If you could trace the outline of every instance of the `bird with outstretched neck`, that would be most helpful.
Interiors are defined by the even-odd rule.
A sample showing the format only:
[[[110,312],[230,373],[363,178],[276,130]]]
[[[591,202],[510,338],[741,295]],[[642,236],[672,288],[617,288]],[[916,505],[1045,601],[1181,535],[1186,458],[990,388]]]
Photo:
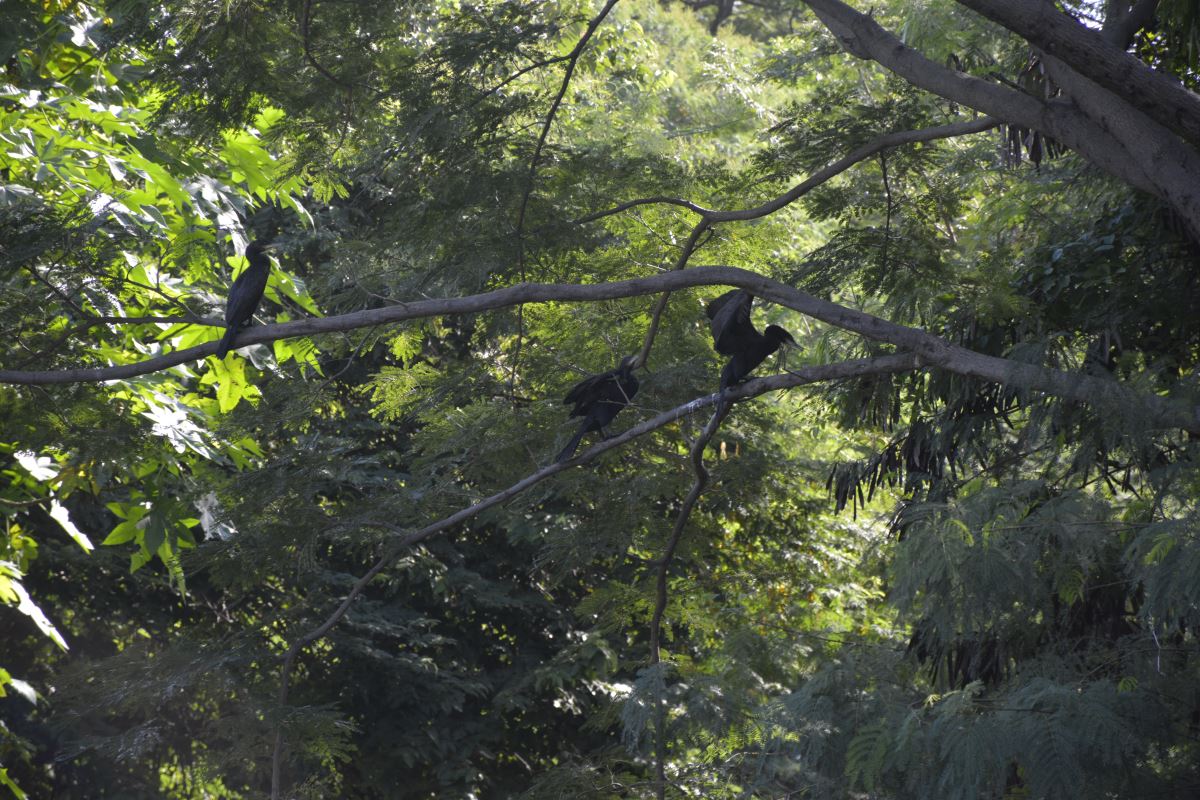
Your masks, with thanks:
[[[623,408],[627,406],[638,391],[639,383],[633,373],[636,356],[626,356],[615,369],[586,378],[574,386],[563,399],[564,404],[574,405],[569,417],[584,417],[580,428],[556,458],[556,462],[564,462],[572,457],[585,434],[592,431],[598,431],[607,438],[604,429]]]
[[[795,341],[787,331],[776,325],[769,325],[762,334],[756,330],[751,321],[751,309],[753,296],[745,290],[737,289],[728,292],[710,302],[706,308],[715,349],[718,353],[731,357],[721,373],[720,388],[722,392],[746,379],[755,368],[785,343],[795,345]]]
[[[248,245],[245,252],[248,266],[233,282],[228,298],[225,313],[226,331],[217,347],[216,356],[221,359],[229,352],[241,328],[250,322],[260,302],[269,278],[271,264],[267,253],[273,250],[275,246],[260,240],[256,240]]]

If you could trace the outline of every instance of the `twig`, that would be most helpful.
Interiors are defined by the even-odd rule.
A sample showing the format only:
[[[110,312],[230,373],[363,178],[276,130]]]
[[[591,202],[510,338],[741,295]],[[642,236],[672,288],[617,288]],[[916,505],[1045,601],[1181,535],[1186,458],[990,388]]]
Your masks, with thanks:
[[[128,277],[128,275],[121,276],[111,276],[116,280],[153,292],[158,295],[170,304],[180,308],[187,315],[196,319],[201,318],[196,313],[181,300],[165,292],[157,285],[144,284]]]
[[[291,672],[301,649],[323,637],[345,616],[353,603],[371,581],[398,555],[414,545],[466,521],[488,509],[505,502],[562,471],[590,462],[604,453],[718,402],[723,395],[714,393],[696,399],[635,425],[623,433],[598,443],[568,461],[551,464],[527,476],[516,483],[453,514],[416,531],[399,535],[374,564],[354,585],[344,600],[320,625],[293,641],[284,656],[281,668],[279,706],[285,707],[288,699]],[[790,373],[752,380],[724,393],[725,404],[756,397],[767,392],[809,384],[869,375],[916,369],[917,359],[908,353],[869,359],[862,359],[800,369]],[[272,800],[278,800],[280,791],[284,740],[282,726],[279,722],[272,759]]]
[[[893,198],[888,174],[886,153],[880,152],[879,157],[880,165],[886,200],[886,211],[884,235],[881,257],[881,272],[886,273],[888,269],[888,254],[891,232],[891,227],[893,211]]]
[[[154,316],[136,317],[112,316],[87,316],[85,320],[63,331],[56,339],[22,361],[17,365],[23,367],[35,361],[44,363],[72,337],[78,333],[101,324],[137,324],[170,323],[184,325],[198,324],[219,327],[225,327],[224,321],[211,318],[189,317],[158,317]]]
[[[520,69],[481,94],[477,99],[467,106],[468,109],[473,107],[515,80],[528,73],[540,68],[569,60],[571,56],[567,54],[536,61]]]
[[[42,275],[31,263],[26,267],[32,275],[40,282],[49,288],[52,292],[58,296],[69,306],[81,315],[86,315],[86,311],[68,295],[47,278]]]
[[[52,498],[44,498],[27,500],[21,501],[11,500],[4,498],[0,498],[0,504],[13,507],[25,507],[39,505],[43,504],[52,500]]]
[[[304,55],[309,64],[327,79],[341,87],[348,89],[353,88],[353,84],[348,83],[331,72],[317,61],[310,50],[310,29],[312,17],[312,0],[305,0],[304,7],[299,22]],[[363,84],[364,88],[373,89],[373,87]]]
[[[142,316],[93,316],[81,323],[78,327],[92,327],[99,324],[152,324],[156,323],[198,325],[218,327],[226,327],[225,321],[217,318],[193,316],[177,317]]]

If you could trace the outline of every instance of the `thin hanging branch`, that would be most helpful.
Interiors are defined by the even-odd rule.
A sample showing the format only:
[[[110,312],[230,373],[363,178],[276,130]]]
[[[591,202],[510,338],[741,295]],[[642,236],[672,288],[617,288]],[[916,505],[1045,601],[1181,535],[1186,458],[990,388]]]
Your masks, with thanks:
[[[331,82],[343,88],[353,88],[336,75],[335,75],[316,60],[311,50],[310,32],[312,16],[312,0],[306,0],[299,19],[301,39],[305,58],[314,69]]]
[[[416,544],[467,521],[485,510],[504,503],[545,480],[569,468],[590,462],[604,453],[716,403],[722,395],[715,393],[698,398],[637,424],[621,434],[598,443],[568,461],[548,465],[508,487],[421,529],[406,533],[396,530],[397,537],[371,567],[354,585],[343,601],[320,625],[294,640],[283,657],[280,674],[279,706],[282,710],[288,702],[291,674],[297,659],[304,648],[324,637],[345,615],[370,582],[398,556]],[[806,367],[783,374],[752,380],[725,393],[725,399],[731,403],[753,398],[768,392],[817,383],[877,374],[907,371],[918,367],[917,359],[908,353],[868,359],[861,359],[820,366]],[[272,758],[272,800],[280,798],[284,744],[283,728],[280,720],[276,734]]]
[[[593,34],[619,0],[608,0],[604,7],[589,23],[582,36],[567,57],[567,64],[562,81],[545,119],[533,154],[530,160],[526,185],[520,203],[516,222],[517,260],[518,273],[522,282],[527,281],[524,239],[524,228],[528,205],[535,183],[539,161],[555,117],[568,89],[579,59]],[[509,382],[510,395],[515,391],[515,383],[524,335],[523,305],[517,305],[517,339],[512,360]]]
[[[609,0],[597,15],[592,19],[574,48],[566,57],[567,64],[561,84],[543,123],[537,144],[530,160],[526,185],[519,208],[516,227],[520,258],[517,265],[522,270],[524,265],[522,245],[524,226],[528,203],[534,187],[539,161],[555,117],[568,89],[580,56],[598,27],[619,0]]]
[[[880,166],[886,201],[886,213],[884,231],[884,239],[881,251],[881,268],[885,273],[889,267],[888,259],[891,234],[891,229],[894,206],[888,171],[886,153],[880,152],[879,157]]]
[[[719,392],[715,412],[690,449],[690,459],[695,476],[695,480],[679,511],[666,547],[659,561],[656,583],[656,603],[650,626],[650,665],[655,666],[660,663],[661,629],[668,598],[668,573],[684,529],[699,498],[708,483],[709,474],[703,462],[703,454],[708,444],[731,408],[731,400],[722,398]],[[657,797],[661,800],[665,798],[666,783],[665,770],[666,753],[665,696],[656,698],[655,722],[656,732],[655,761]]]

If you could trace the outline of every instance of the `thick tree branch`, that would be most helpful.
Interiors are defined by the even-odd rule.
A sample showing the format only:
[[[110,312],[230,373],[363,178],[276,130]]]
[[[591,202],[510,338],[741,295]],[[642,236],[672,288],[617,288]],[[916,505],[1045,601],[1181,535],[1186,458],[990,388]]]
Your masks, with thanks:
[[[1195,226],[1200,218],[1200,194],[1196,190],[1196,182],[1200,172],[1200,154],[1183,144],[1174,133],[1146,116],[1138,108],[1115,95],[1060,59],[1045,52],[1041,57],[1050,78],[1079,109],[1122,145],[1124,149],[1149,165],[1148,178],[1163,190],[1159,195],[1171,202],[1176,211],[1188,222],[1196,239],[1200,242],[1200,230]]]
[[[506,488],[419,530],[406,533],[397,532],[397,537],[364,575],[356,582],[342,602],[320,625],[294,640],[284,655],[281,667],[279,702],[281,709],[286,707],[290,689],[290,676],[296,660],[305,647],[324,637],[344,616],[369,583],[399,555],[414,545],[467,521],[485,510],[504,503],[545,480],[569,468],[587,463],[604,453],[716,403],[722,395],[714,393],[693,400],[635,425],[623,433],[598,443],[568,461],[552,463]],[[729,402],[738,402],[770,392],[821,382],[911,370],[918,366],[918,359],[908,354],[899,354],[875,358],[852,360],[834,364],[800,368],[784,374],[753,380],[727,391],[723,397]],[[272,800],[280,798],[284,737],[281,725],[277,730],[272,759]],[[719,419],[715,416],[708,426],[714,430]],[[723,418],[727,403],[719,414]]]
[[[960,4],[970,8],[1020,36],[1048,54],[1060,59],[1082,75],[1116,95],[1162,125],[1177,131],[1192,142],[1200,142],[1200,98],[1171,76],[1154,70],[1139,59],[1107,41],[1102,33],[1084,26],[1045,0],[957,0]]]
[[[988,82],[934,63],[879,26],[870,16],[862,14],[838,0],[804,0],[848,51],[862,58],[873,60],[919,87],[1005,121],[1017,123],[1049,135],[1088,159],[1092,164],[1126,182],[1165,201],[1185,221],[1194,236],[1200,240],[1200,154],[1140,113],[1145,129],[1142,139],[1134,142],[1122,141],[1107,128],[1110,119],[1093,119],[1067,97],[1043,101],[1022,92]],[[1167,138],[1156,135],[1161,130]]]
[[[1159,4],[1159,0],[1138,0],[1132,4],[1123,0],[1108,0],[1108,14],[1101,32],[1107,42],[1123,50],[1127,48],[1138,31],[1151,23]]]
[[[872,140],[835,162],[823,168],[778,197],[752,208],[733,210],[708,209],[690,201],[664,196],[637,199],[574,220],[578,225],[616,214],[637,206],[653,204],[668,204],[683,207],[697,214],[710,225],[723,222],[752,220],[767,216],[789,205],[813,189],[845,171],[854,165],[884,150],[907,144],[961,136],[985,131],[1002,124],[999,120],[986,117],[926,128],[889,133]]]
[[[252,327],[238,335],[234,348],[291,337],[307,336],[444,315],[477,313],[527,302],[564,301],[568,302],[609,300],[708,285],[727,285],[746,289],[753,294],[829,324],[916,353],[925,365],[934,366],[962,375],[1052,395],[1074,402],[1124,410],[1153,426],[1200,433],[1200,408],[1136,391],[1112,379],[1063,371],[981,354],[953,344],[923,330],[904,326],[819,298],[747,270],[724,266],[702,266],[618,282],[584,285],[524,284],[466,297],[423,300],[332,317],[303,319],[282,324]],[[113,367],[51,371],[0,370],[0,383],[35,385],[118,380],[145,374],[197,360],[215,352],[218,343],[214,341],[132,364]]]

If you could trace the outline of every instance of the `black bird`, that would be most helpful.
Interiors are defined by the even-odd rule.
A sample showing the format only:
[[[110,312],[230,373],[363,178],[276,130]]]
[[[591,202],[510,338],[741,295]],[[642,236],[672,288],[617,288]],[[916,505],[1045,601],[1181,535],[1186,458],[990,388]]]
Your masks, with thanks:
[[[216,353],[217,358],[223,358],[231,348],[238,333],[242,326],[249,323],[259,304],[267,283],[271,266],[267,252],[274,249],[272,245],[257,239],[246,247],[245,255],[248,261],[248,266],[233,283],[228,297],[225,316],[226,331],[219,344]]]
[[[718,353],[732,357],[722,371],[720,385],[722,391],[743,381],[760,364],[784,343],[795,345],[795,340],[787,331],[777,325],[769,325],[761,335],[751,323],[751,308],[753,297],[748,291],[738,289],[729,291],[709,303],[706,308],[714,341],[714,348]]]
[[[574,386],[563,399],[565,405],[575,404],[569,417],[583,417],[583,421],[578,431],[556,458],[556,462],[566,461],[573,456],[584,435],[591,431],[598,431],[607,438],[604,429],[638,392],[639,382],[633,374],[636,356],[624,357],[618,367],[612,370],[586,378]]]

